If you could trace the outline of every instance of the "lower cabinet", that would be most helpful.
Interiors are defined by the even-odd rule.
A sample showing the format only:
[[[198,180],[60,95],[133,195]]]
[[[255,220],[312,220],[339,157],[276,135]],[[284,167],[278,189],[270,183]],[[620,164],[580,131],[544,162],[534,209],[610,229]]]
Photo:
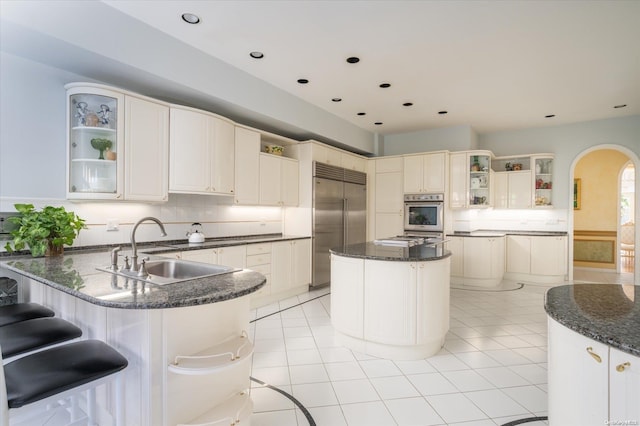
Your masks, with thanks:
[[[369,260],[331,255],[331,316],[332,324],[342,337],[347,347],[378,357],[394,359],[420,359],[435,354],[441,347],[449,327],[449,258],[434,261],[412,262]]]
[[[640,419],[640,358],[610,347],[573,331],[549,317],[548,324],[549,341],[548,354],[549,365],[548,376],[549,425],[554,426],[570,426],[622,424],[627,421]]]
[[[56,315],[73,322],[83,330],[83,338],[103,340],[124,355],[130,363],[124,371],[124,413],[126,425],[151,426],[173,426],[177,424],[248,424],[252,411],[252,403],[249,396],[251,364],[253,346],[246,333],[249,329],[249,297],[245,296],[230,300],[203,305],[166,309],[119,309],[95,305],[35,281],[24,278],[21,283],[28,301],[42,304],[56,311]],[[98,391],[96,409],[98,424],[105,425],[115,424],[109,410],[112,405],[106,392]]]
[[[505,277],[516,280],[525,280],[535,282],[556,282],[563,279],[567,274],[567,236],[544,236],[510,235],[507,238],[506,272]]]
[[[236,268],[244,268],[246,264],[246,246],[230,246],[232,247],[227,247],[211,249],[206,249],[183,251],[180,257],[184,260],[229,266]]]
[[[266,253],[248,254],[253,253],[256,249],[249,246],[247,253],[247,268],[260,272],[268,267],[269,275],[265,287],[254,294],[252,298],[252,307],[262,306],[271,302],[306,292],[311,281],[311,239],[298,239],[297,240],[283,241],[269,243],[270,249],[268,256],[270,261],[268,265],[262,263],[267,257]],[[258,248],[264,244],[257,244]]]
[[[447,249],[452,252],[451,282],[455,284],[484,287],[493,287],[498,286],[503,279],[505,267],[505,237],[453,237],[447,244]]]

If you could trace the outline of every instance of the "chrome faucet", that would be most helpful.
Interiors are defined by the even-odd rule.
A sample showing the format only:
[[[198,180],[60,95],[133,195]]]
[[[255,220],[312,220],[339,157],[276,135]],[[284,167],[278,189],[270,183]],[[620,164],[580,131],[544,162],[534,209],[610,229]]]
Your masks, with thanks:
[[[137,222],[134,226],[131,233],[131,239],[132,251],[130,271],[134,272],[138,271],[138,267],[137,259],[138,261],[137,248],[135,238],[135,234],[138,227],[142,222],[149,220],[155,222],[161,229],[161,236],[167,236],[164,226],[160,220],[154,217],[144,217]]]

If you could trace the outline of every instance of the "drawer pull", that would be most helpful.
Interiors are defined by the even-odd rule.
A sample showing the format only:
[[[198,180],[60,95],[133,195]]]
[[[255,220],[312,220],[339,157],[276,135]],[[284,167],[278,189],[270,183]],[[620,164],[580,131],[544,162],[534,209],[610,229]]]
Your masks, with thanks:
[[[594,352],[592,347],[587,347],[586,350],[598,363],[601,363],[602,361],[601,357],[597,354]]]
[[[620,364],[616,366],[616,371],[620,372],[624,372],[626,368],[630,367],[630,362],[626,362],[621,364]]]

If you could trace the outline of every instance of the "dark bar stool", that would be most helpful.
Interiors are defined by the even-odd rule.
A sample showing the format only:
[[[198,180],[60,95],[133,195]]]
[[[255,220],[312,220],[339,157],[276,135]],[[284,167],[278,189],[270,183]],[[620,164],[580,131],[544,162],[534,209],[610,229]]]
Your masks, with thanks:
[[[110,346],[100,340],[84,340],[44,350],[23,357],[4,365],[3,375],[0,371],[0,424],[9,424],[9,417],[37,415],[49,409],[51,404],[58,405],[56,401],[71,397],[88,390],[87,407],[87,416],[90,424],[95,424],[95,387],[115,379],[115,425],[124,425],[123,396],[124,390],[121,372],[128,364],[128,360]],[[77,413],[71,413],[71,417],[77,422]]]
[[[8,362],[10,358],[21,355],[50,346],[60,344],[81,337],[82,331],[80,328],[69,322],[59,318],[46,317],[27,320],[0,327],[0,344],[3,361]]]
[[[46,317],[52,317],[55,315],[54,311],[36,303],[19,303],[15,304],[0,306],[0,327],[15,323],[22,321]]]

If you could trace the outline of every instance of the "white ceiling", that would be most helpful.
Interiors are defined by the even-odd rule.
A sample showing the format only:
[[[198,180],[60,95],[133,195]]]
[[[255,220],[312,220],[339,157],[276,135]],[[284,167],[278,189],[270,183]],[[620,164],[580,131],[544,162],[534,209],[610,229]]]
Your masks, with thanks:
[[[478,133],[578,122],[640,113],[640,1],[166,1],[120,1],[105,3],[178,39],[326,110],[369,131],[386,134],[458,125],[471,125]],[[180,17],[185,11],[196,14],[202,19],[199,25],[185,24]],[[248,56],[251,51],[262,51],[265,57],[259,61]],[[357,56],[362,60],[356,64],[347,64],[346,57]],[[309,85],[297,84],[299,78],[309,79]],[[391,88],[379,89],[380,83],[391,83]],[[618,104],[628,104],[626,108],[613,109]],[[341,102],[331,102],[334,97],[342,98]]]

